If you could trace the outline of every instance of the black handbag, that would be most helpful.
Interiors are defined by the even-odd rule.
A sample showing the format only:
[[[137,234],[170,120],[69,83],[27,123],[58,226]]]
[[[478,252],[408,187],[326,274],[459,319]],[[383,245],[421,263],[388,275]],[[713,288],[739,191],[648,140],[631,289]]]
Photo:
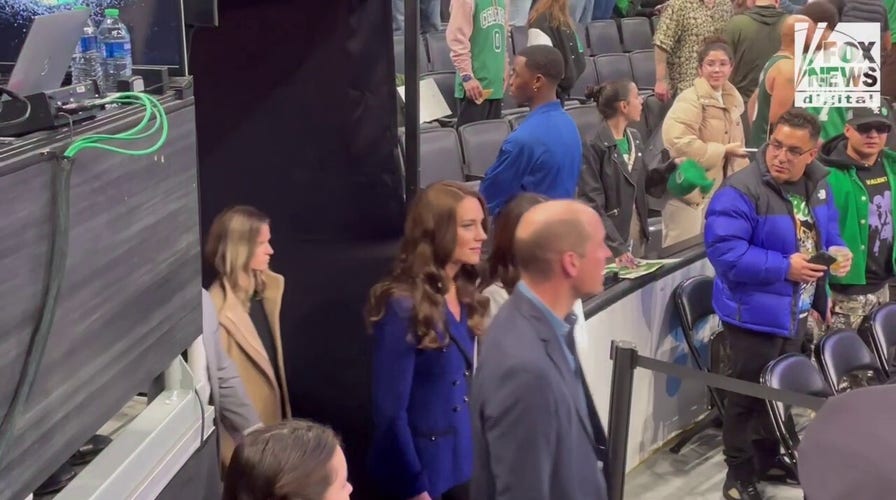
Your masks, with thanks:
[[[654,198],[660,199],[666,196],[668,181],[675,171],[677,167],[676,163],[671,157],[667,149],[663,149],[655,165],[648,169],[645,182],[645,189],[647,194]]]

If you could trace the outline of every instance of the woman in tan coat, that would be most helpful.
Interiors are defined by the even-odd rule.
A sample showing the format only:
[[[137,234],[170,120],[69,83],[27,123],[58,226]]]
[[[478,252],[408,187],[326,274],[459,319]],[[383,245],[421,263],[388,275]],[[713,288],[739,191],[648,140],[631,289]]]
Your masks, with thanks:
[[[219,313],[220,339],[224,350],[234,363],[246,388],[250,400],[265,425],[271,425],[291,417],[284,371],[279,317],[285,278],[269,269],[270,257],[273,253],[269,218],[253,207],[237,206],[224,211],[216,217],[209,232],[206,248],[206,257],[215,267],[219,277],[208,290]],[[226,466],[234,447],[233,440],[221,433],[221,460]]]
[[[691,158],[707,169],[707,176],[715,182],[712,192],[704,196],[698,190],[683,198],[669,200],[662,211],[663,227],[663,246],[667,246],[698,235],[702,232],[704,217],[710,198],[725,177],[748,165],[747,154],[743,147],[745,138],[741,117],[744,110],[744,102],[738,91],[728,80],[733,68],[733,57],[731,49],[722,38],[712,38],[707,40],[698,55],[700,77],[695,80],[694,86],[684,91],[677,97],[665,118],[662,128],[663,143],[674,158]]]

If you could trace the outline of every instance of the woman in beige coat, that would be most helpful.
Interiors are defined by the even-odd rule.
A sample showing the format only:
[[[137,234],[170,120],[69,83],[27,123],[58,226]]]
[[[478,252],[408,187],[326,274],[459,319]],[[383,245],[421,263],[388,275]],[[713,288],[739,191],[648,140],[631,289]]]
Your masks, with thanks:
[[[233,361],[245,386],[249,398],[264,425],[271,425],[291,417],[284,369],[279,319],[284,283],[283,277],[269,270],[270,257],[273,253],[269,219],[253,207],[237,206],[224,211],[216,217],[209,232],[206,248],[206,257],[215,267],[219,277],[208,290],[219,313],[220,338],[224,351]],[[221,434],[221,452],[222,463],[227,464],[234,447],[233,441],[226,435]]]
[[[667,246],[698,235],[702,232],[705,213],[710,198],[725,177],[748,165],[747,154],[743,148],[745,137],[741,117],[744,110],[744,102],[738,91],[728,80],[733,68],[733,57],[731,49],[722,38],[707,39],[698,56],[700,77],[695,80],[694,86],[684,91],[677,97],[665,118],[662,128],[663,143],[674,158],[691,158],[706,168],[708,177],[715,182],[713,190],[704,196],[698,190],[683,198],[669,200],[662,211],[663,227],[663,246]]]

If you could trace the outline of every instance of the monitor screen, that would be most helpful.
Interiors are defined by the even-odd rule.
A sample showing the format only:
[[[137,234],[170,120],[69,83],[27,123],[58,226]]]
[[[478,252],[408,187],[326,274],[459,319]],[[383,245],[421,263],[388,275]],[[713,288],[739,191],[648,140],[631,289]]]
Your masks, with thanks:
[[[85,5],[92,10],[94,23],[98,26],[103,17],[103,10],[107,8],[118,8],[122,20],[129,29],[132,42],[132,56],[134,65],[167,66],[174,75],[183,75],[186,71],[186,61],[183,14],[181,0],[77,0],[67,5],[62,5],[56,0],[0,0],[0,63],[8,73],[16,60],[34,16],[56,12],[61,9],[70,9],[74,5]]]

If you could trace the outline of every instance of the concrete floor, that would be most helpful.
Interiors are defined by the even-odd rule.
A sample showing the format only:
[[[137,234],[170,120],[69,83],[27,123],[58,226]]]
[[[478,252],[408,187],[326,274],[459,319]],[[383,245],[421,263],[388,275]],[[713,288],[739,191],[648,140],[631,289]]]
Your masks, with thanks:
[[[720,500],[726,469],[723,461],[721,431],[714,428],[697,435],[677,456],[664,448],[658,451],[626,475],[625,500]],[[101,429],[99,433],[114,436],[147,405],[145,398],[136,397],[123,408],[121,412]],[[803,500],[802,490],[797,486],[770,485],[762,483],[759,487],[767,500]],[[798,429],[803,429],[810,415],[798,411],[794,411]],[[49,500],[53,496],[42,496],[34,500]]]
[[[712,428],[693,439],[677,456],[664,449],[656,453],[629,473],[626,478],[625,500],[718,500],[723,498],[721,493],[726,470],[723,460],[721,444],[721,431]],[[771,485],[760,483],[760,489],[767,500],[803,500],[802,490],[797,486]]]
[[[625,488],[625,500],[722,500],[722,489],[726,472],[722,451],[721,429],[712,428],[698,435],[677,455],[671,453],[665,448],[658,451],[627,474]],[[760,483],[759,487],[766,500],[803,500],[803,493],[800,486]],[[811,412],[795,409],[794,415],[798,431],[802,432],[811,417]],[[674,443],[674,439],[668,445]]]

